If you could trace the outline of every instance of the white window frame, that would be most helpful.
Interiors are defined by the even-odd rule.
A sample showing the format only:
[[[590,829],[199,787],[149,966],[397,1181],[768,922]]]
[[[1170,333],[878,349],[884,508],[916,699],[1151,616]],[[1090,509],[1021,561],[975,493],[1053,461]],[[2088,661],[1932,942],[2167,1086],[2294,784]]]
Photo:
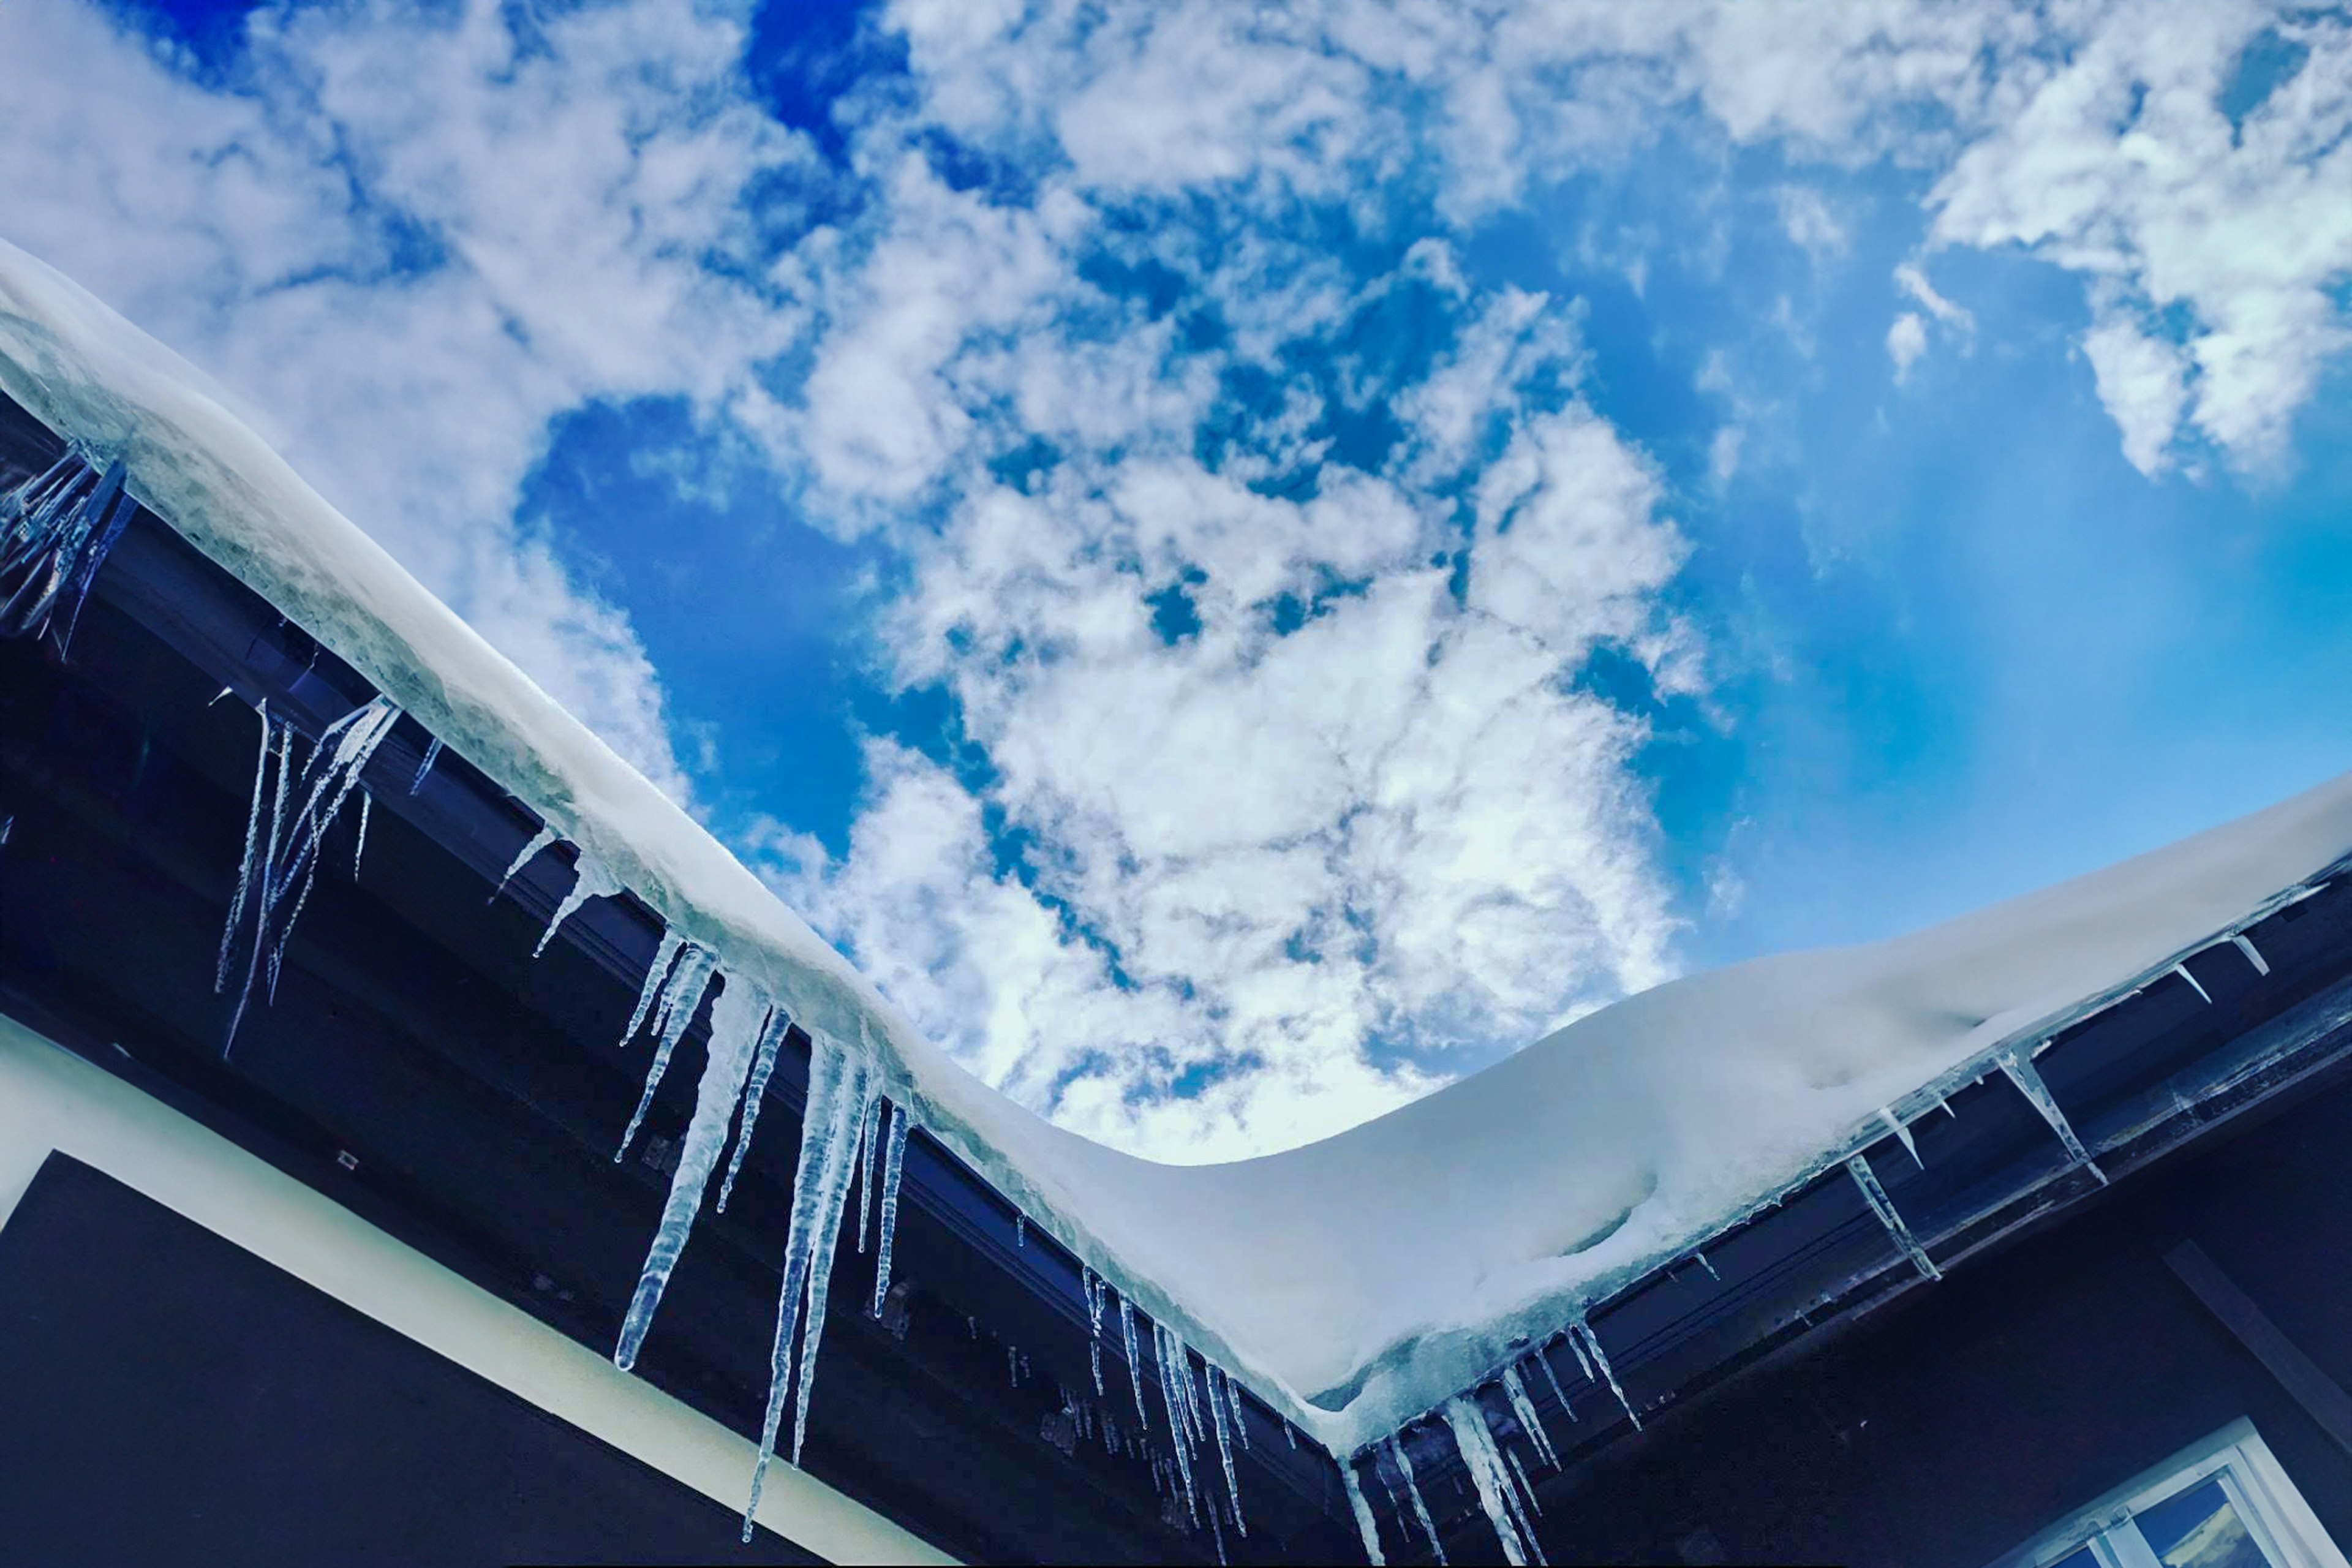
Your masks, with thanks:
[[[2352,1568],[2248,1419],[2241,1418],[2099,1498],[1996,1561],[1990,1568],[2048,1568],[2087,1545],[2100,1568],[2160,1568],[2160,1563],[2133,1519],[2136,1514],[2215,1476],[2259,1548],[2280,1568]]]

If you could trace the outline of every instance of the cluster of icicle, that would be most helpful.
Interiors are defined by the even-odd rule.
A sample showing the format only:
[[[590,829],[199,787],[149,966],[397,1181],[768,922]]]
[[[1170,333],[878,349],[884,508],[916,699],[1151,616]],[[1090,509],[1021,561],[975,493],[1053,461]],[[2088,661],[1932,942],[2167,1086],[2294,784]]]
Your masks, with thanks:
[[[241,945],[245,961],[223,1052],[226,1057],[259,979],[273,1002],[286,949],[325,855],[325,837],[355,792],[362,802],[351,872],[358,877],[371,802],[359,782],[365,766],[401,716],[401,710],[380,695],[328,726],[314,742],[306,742],[290,721],[270,716],[266,700],[257,706],[260,736],[242,860],[216,962],[215,993],[227,991]]]
[[[1450,1398],[1433,1413],[1449,1431],[1507,1562],[1515,1565],[1547,1562],[1531,1521],[1541,1513],[1531,1481],[1517,1454],[1496,1436],[1481,1395],[1486,1386],[1496,1387],[1538,1461],[1559,1470],[1561,1458],[1529,1394],[1526,1367],[1537,1369],[1570,1421],[1576,1414],[1551,1365],[1549,1344],[1566,1341],[1589,1385],[1606,1385],[1637,1429],[1641,1417],[1626,1394],[1587,1319],[1580,1313],[1554,1341],[1528,1351],[1489,1381]],[[1378,1517],[1364,1490],[1358,1466],[1367,1464],[1382,1488],[1399,1540],[1411,1544],[1418,1535],[1440,1564],[1447,1561],[1401,1431],[1341,1460],[1339,1470],[1370,1563],[1384,1564]]]
[[[67,647],[96,574],[137,507],[124,488],[125,466],[118,459],[102,468],[79,449],[70,449],[51,467],[0,498],[0,638],[35,637],[49,628],[59,605],[71,603],[59,647]]]
[[[1180,1485],[1184,1507],[1181,1522],[1197,1531],[1204,1511],[1222,1562],[1225,1558],[1222,1518],[1230,1518],[1239,1534],[1247,1535],[1234,1455],[1236,1442],[1246,1451],[1249,1443],[1240,1384],[1220,1366],[1193,1352],[1175,1331],[1154,1321],[1151,1324],[1153,1370],[1160,1385],[1169,1452],[1165,1459],[1151,1452],[1155,1487]],[[1120,1347],[1140,1434],[1152,1430],[1133,1306],[1088,1267],[1081,1274],[1089,1321],[1091,1371],[1097,1396],[1108,1397],[1101,1357],[1107,1322],[1115,1301]],[[1213,1499],[1203,1501],[1195,1474],[1201,1451],[1213,1431],[1225,1485],[1226,1509],[1222,1516]]]
[[[858,1249],[876,1247],[875,1311],[880,1312],[888,1288],[901,1174],[911,1121],[906,1107],[882,1099],[883,1076],[869,1038],[852,1047],[822,1035],[813,1036],[809,1090],[790,1218],[768,1402],[743,1528],[748,1542],[787,1398],[793,1400],[793,1461],[800,1459],[824,1320],[834,1246],[854,1180],[862,1172]],[[621,1042],[625,1047],[645,1028],[656,1042],[638,1101],[613,1158],[618,1163],[636,1138],[674,1053],[714,984],[709,1050],[670,1189],[613,1355],[621,1369],[632,1369],[722,1153],[729,1153],[716,1205],[723,1213],[743,1163],[790,1018],[752,980],[720,973],[715,954],[670,930],[662,939]],[[257,983],[273,1000],[287,946],[325,857],[328,833],[355,794],[361,805],[351,870],[358,875],[372,801],[361,776],[402,715],[399,707],[378,696],[325,728],[314,742],[259,703],[260,733],[243,855],[220,945],[215,990],[236,994],[226,1041],[232,1045]],[[571,890],[555,909],[533,951],[542,953],[562,924],[591,898],[618,893],[620,884],[583,852]],[[557,837],[543,827],[506,868],[492,897]],[[415,795],[443,751],[435,738],[407,787]]]
[[[883,1074],[868,1037],[852,1045],[813,1033],[808,1089],[787,1233],[769,1393],[744,1520],[743,1539],[751,1539],[768,1465],[775,1453],[787,1400],[793,1404],[792,1462],[800,1462],[824,1321],[835,1247],[853,1188],[860,1192],[856,1243],[862,1254],[872,1237],[877,1263],[872,1310],[880,1315],[886,1300],[910,1119],[907,1107],[883,1098]],[[723,1152],[728,1156],[715,1207],[724,1212],[742,1164],[790,1018],[753,981],[719,973],[714,954],[670,931],[663,938],[621,1042],[625,1046],[646,1027],[656,1042],[640,1099],[614,1157],[618,1163],[633,1142],[675,1050],[715,978],[707,1057],[668,1194],[613,1355],[617,1367],[632,1369]]]

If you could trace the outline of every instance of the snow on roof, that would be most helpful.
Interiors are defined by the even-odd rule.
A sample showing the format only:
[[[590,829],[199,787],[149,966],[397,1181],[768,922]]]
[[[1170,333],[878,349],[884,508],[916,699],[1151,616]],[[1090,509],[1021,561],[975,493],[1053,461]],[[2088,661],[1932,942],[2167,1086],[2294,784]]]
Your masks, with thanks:
[[[1585,1017],[1470,1079],[1319,1143],[1229,1165],[1166,1167],[1092,1144],[999,1096],[954,1063],[709,834],[446,608],[254,435],[199,374],[51,268],[0,241],[0,387],[63,434],[127,461],[132,492],[201,549],[331,647],[690,940],[774,998],[814,1035],[872,1043],[885,1091],[1120,1292],[1235,1373],[1335,1454],[1377,1440],[1512,1359],[1515,1336],[1541,1342],[1615,1288],[1676,1257],[1880,1133],[1879,1108],[1905,1105],[2015,1039],[2036,1039],[2272,907],[2352,847],[2352,778],[2338,780],[2231,824],[2088,876],[1935,927],[1867,946],[1764,959],[1674,982]]]

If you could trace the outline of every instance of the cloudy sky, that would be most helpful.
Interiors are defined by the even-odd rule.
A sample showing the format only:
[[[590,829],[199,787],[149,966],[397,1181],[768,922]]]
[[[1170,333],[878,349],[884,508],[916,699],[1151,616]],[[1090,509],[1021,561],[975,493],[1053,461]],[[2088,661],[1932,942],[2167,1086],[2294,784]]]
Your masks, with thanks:
[[[2125,3],[1220,0],[354,0],[311,4],[29,0],[0,10],[0,234],[58,265],[219,379],[315,485],[752,864],[977,1073],[1073,1128],[1161,1158],[1221,1159],[1305,1142],[1427,1092],[1601,1004],[1699,966],[1894,932],[2153,847],[2352,767],[2352,32],[2342,8]]]

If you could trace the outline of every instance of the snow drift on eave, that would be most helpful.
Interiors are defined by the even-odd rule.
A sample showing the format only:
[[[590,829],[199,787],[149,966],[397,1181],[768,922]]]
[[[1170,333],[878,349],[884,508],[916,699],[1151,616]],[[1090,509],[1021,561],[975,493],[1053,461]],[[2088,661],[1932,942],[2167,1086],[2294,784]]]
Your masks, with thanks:
[[[125,458],[138,497],[530,806],[730,973],[751,977],[810,1029],[880,1044],[886,1092],[1121,1292],[1237,1374],[1337,1453],[1371,1442],[1505,1363],[1515,1335],[1544,1340],[1591,1302],[1856,1147],[1882,1107],[2224,931],[2352,847],[2352,781],[2340,780],[2236,823],[2078,880],[1869,947],[1767,959],[1671,984],[1589,1016],[1470,1080],[1321,1143],[1232,1165],[1171,1168],[1131,1158],[1054,1128],[962,1072],[709,835],[473,633],[227,412],[196,373],[55,271],[0,241],[0,386],[58,429]]]

